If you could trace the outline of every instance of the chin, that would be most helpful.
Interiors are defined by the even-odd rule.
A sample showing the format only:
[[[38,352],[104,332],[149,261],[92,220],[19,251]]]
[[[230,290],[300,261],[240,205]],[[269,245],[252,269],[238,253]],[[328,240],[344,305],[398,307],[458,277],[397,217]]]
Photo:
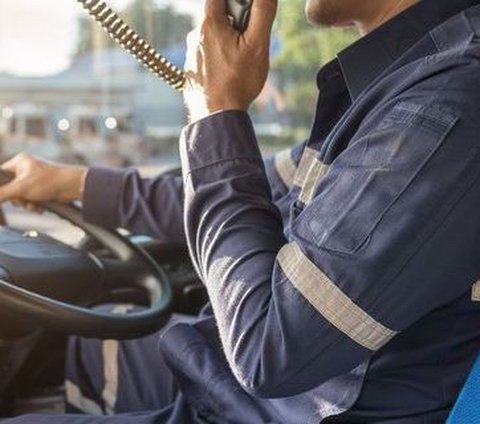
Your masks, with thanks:
[[[355,22],[352,20],[345,20],[347,21],[343,21],[332,24],[333,27],[346,28],[354,27],[355,26]]]
[[[345,13],[351,8],[346,6],[352,2],[349,0],[307,0],[305,7],[305,14],[307,21],[315,25],[331,27],[334,26],[351,26],[353,21],[349,13]],[[361,0],[353,0],[355,3]]]

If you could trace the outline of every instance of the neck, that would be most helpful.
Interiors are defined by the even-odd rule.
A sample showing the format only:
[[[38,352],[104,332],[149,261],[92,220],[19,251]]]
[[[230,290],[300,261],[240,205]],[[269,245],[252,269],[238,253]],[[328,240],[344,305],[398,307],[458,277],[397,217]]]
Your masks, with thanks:
[[[419,0],[378,0],[378,6],[374,13],[365,13],[365,17],[356,21],[355,20],[355,25],[360,33],[360,34],[364,35],[374,30],[397,15],[409,8]]]

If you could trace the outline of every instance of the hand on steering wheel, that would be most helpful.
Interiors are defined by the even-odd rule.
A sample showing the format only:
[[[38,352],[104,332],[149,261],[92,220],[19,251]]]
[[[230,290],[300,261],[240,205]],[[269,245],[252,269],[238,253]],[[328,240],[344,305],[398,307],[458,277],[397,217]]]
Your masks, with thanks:
[[[20,153],[8,161],[2,164],[0,169],[9,174],[0,176],[0,202],[10,201],[17,206],[22,206],[33,212],[42,211],[41,202],[55,202],[67,204],[75,200],[80,200],[83,194],[84,185],[87,172],[87,167],[55,164],[45,161],[24,153]]]
[[[36,208],[44,208],[77,226],[112,254],[107,258],[101,257],[94,251],[80,251],[44,236],[38,237],[19,233],[7,228],[0,229],[0,310],[20,315],[48,329],[87,337],[124,339],[144,336],[160,329],[169,318],[172,294],[168,277],[158,265],[141,249],[130,242],[128,238],[115,231],[102,228],[85,222],[79,209],[65,203],[78,198],[82,192],[86,169],[52,164],[22,154],[3,165],[3,169],[13,173],[14,178],[0,188],[0,201],[16,200],[27,205],[34,204]],[[117,290],[134,289],[143,291],[148,302],[147,309],[125,315],[100,312],[87,307],[99,299],[109,299]],[[49,278],[51,282],[60,280],[64,291],[70,291],[67,297],[81,301],[69,303],[49,295],[56,289],[38,290],[49,286]],[[66,287],[73,279],[82,280],[78,287]],[[75,290],[82,294],[75,297]]]

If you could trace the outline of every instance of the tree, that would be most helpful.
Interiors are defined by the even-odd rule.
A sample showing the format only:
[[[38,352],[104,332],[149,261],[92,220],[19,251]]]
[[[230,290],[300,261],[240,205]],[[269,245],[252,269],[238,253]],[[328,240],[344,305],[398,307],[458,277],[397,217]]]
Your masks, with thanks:
[[[170,6],[161,7],[157,6],[154,0],[135,0],[123,11],[120,14],[125,21],[141,36],[145,38],[151,45],[161,51],[164,48],[185,41],[186,35],[193,27],[193,21],[190,15],[180,13]],[[76,48],[73,56],[76,58],[91,52],[95,49],[95,39],[98,32],[103,32],[95,22],[89,17],[85,15],[79,18],[78,26],[79,30],[79,35]],[[101,34],[103,45],[107,47],[113,47],[116,43],[106,35]]]
[[[280,39],[282,46],[281,52],[275,60],[273,66],[285,88],[287,100],[293,124],[302,125],[308,125],[312,122],[317,92],[315,81],[315,76],[321,66],[334,58],[337,53],[355,40],[357,36],[351,29],[321,29],[310,26],[305,22],[304,11],[305,0],[282,0],[279,9],[278,24],[276,33]]]

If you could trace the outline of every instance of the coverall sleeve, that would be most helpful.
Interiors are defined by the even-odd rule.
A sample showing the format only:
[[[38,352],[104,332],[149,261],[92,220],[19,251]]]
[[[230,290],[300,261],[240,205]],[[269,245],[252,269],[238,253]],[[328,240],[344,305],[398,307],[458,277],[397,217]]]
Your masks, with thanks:
[[[270,398],[291,396],[311,389],[354,368],[423,316],[465,293],[479,276],[480,226],[477,204],[480,199],[478,144],[478,130],[469,122],[479,111],[464,112],[410,98],[376,111],[359,130],[346,149],[328,166],[315,157],[310,162],[306,176],[299,198],[293,205],[291,226],[285,236],[281,216],[275,204],[248,114],[237,111],[222,112],[186,127],[181,140],[181,155],[184,174],[186,235],[193,260],[207,288],[218,326],[224,352],[234,375],[245,389],[256,396]]]
[[[165,242],[185,244],[185,238],[183,222],[183,185],[182,178],[174,173],[166,173],[153,178],[142,178],[135,169],[125,170],[106,167],[92,167],[87,175],[84,198],[84,216],[87,221],[111,228],[125,228],[134,233],[148,235]],[[304,147],[304,142],[291,149],[287,149],[265,160],[265,167],[270,185],[276,201],[280,210],[284,210],[284,216],[288,217],[288,205],[284,200],[286,195],[293,185],[293,177]]]
[[[143,179],[136,169],[119,169],[108,167],[92,167],[88,172],[86,180],[83,202],[83,213],[86,220],[93,223],[109,228],[124,228],[134,233],[146,235],[156,238],[164,242],[185,244],[185,237],[181,218],[183,213],[183,185],[181,177],[172,173],[162,174],[155,178]]]

